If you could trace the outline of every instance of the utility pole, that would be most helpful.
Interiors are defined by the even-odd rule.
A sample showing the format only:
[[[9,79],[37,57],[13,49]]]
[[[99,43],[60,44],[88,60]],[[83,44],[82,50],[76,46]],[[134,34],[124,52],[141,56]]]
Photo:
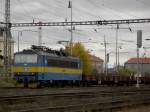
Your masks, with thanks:
[[[42,27],[41,26],[42,22],[39,22],[39,26],[38,31],[39,35],[38,33],[38,46],[41,46],[42,42]]]
[[[139,30],[137,32],[137,82],[136,87],[139,87],[139,82],[140,84],[139,79],[140,72],[139,61],[139,48],[141,48],[142,44],[142,32],[143,31]]]
[[[11,73],[11,39],[10,24],[10,0],[5,0],[5,24],[6,22],[5,26],[5,30],[4,41],[4,70],[6,75],[9,75],[7,74]]]
[[[120,49],[122,49],[122,47],[120,46],[118,46],[118,71],[120,68]]]
[[[20,50],[20,36],[22,36],[22,31],[18,31],[18,53]]]
[[[70,46],[70,53],[72,56],[72,52],[73,40],[73,34],[72,29],[73,31],[72,18],[72,1],[69,1],[68,9],[69,7],[71,10],[71,26],[70,24],[71,28],[71,33]]]
[[[20,45],[20,32],[18,30],[18,51],[19,53]]]
[[[116,72],[118,72],[118,33],[119,25],[117,23],[116,34]]]
[[[139,68],[140,70],[139,65],[139,48],[137,44],[137,82],[136,87],[139,87]]]
[[[107,60],[108,62],[107,57],[107,45],[105,35],[104,36],[104,41],[105,53],[105,75],[107,75]]]

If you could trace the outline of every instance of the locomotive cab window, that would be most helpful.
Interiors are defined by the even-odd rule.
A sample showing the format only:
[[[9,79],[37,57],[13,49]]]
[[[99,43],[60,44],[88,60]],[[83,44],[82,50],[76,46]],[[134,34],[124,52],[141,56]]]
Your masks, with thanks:
[[[15,57],[15,63],[37,63],[37,55],[33,54],[16,54]]]

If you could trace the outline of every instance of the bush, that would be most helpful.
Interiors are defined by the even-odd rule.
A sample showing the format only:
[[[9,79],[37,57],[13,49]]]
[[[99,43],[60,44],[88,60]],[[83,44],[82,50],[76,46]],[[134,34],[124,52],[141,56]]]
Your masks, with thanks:
[[[118,71],[119,75],[130,76],[132,76],[136,74],[136,71],[135,71],[131,69],[122,68],[124,69],[119,69]]]
[[[9,77],[2,77],[4,78],[0,78],[0,87],[15,87],[17,83],[16,82],[13,78]]]

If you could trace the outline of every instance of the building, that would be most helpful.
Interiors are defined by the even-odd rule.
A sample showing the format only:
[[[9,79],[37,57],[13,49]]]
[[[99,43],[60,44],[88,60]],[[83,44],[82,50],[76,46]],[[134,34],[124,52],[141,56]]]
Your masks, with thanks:
[[[103,65],[104,61],[98,57],[94,56],[95,55],[90,55],[91,60],[92,64],[92,72],[98,74],[103,73]]]
[[[126,63],[125,61],[124,67],[125,65],[125,68],[130,69],[137,71],[138,67],[137,65],[138,65],[137,63],[139,62],[139,72],[143,75],[148,74],[150,74],[150,58],[144,57],[146,58],[139,58],[139,60],[138,62],[138,58],[133,58],[129,59]]]
[[[4,27],[0,27],[0,51],[1,49],[0,55],[4,56]],[[14,48],[14,42],[15,41],[11,40],[11,54],[13,60]],[[0,63],[0,67],[4,66],[3,65],[3,60],[1,60]]]

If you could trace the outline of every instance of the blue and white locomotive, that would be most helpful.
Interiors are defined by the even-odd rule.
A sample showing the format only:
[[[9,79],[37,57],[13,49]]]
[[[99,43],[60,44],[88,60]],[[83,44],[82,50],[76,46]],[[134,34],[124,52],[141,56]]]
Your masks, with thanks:
[[[32,81],[33,81],[37,82],[38,86],[54,84],[63,83],[69,83],[80,82],[82,79],[82,66],[80,59],[75,57],[70,56],[65,53],[61,50],[60,51],[52,50],[43,46],[32,46],[31,49],[25,50],[24,51],[15,53],[14,57],[14,65],[13,70],[14,78],[19,81],[21,81],[23,82],[25,87],[27,87],[29,82]]]

